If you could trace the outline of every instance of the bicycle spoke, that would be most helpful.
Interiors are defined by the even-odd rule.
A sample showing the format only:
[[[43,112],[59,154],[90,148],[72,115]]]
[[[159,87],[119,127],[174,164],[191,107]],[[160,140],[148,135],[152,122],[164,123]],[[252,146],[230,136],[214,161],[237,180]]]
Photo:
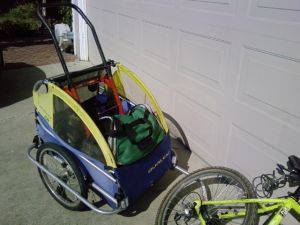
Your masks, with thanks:
[[[222,173],[215,173],[205,173],[197,179],[192,179],[181,185],[173,195],[173,196],[166,206],[163,213],[164,222],[162,224],[166,225],[173,224],[179,225],[182,224],[187,225],[196,224],[200,224],[197,213],[194,208],[194,202],[200,200],[207,201],[214,200],[212,201],[240,199],[248,196],[247,192],[240,181],[233,176]],[[208,225],[248,225],[244,223],[245,219],[243,216],[234,216],[239,212],[243,212],[247,213],[247,204],[239,203],[240,204],[220,205],[209,205],[201,206],[201,213],[207,224]],[[225,217],[224,215],[230,215]]]

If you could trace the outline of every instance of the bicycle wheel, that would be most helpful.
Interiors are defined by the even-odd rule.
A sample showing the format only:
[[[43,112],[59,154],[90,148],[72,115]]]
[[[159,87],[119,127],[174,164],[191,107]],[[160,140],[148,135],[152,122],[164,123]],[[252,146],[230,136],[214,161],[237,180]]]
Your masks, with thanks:
[[[41,145],[38,149],[37,154],[37,161],[62,180],[70,187],[77,192],[82,196],[86,198],[87,197],[88,189],[81,172],[75,163],[73,158],[66,150],[59,146],[51,143],[46,143]],[[63,206],[68,209],[73,210],[81,210],[85,208],[85,205],[75,196],[70,192],[64,188],[57,182],[55,180],[39,169],[38,170],[41,178],[44,184],[48,191],[55,200]]]
[[[185,177],[172,187],[163,200],[160,206],[156,219],[156,225],[169,225],[174,224],[178,225],[183,224],[201,224],[194,208],[194,200],[222,200],[250,198],[255,198],[255,193],[249,181],[241,174],[234,170],[222,167],[212,167],[198,170]],[[207,225],[231,225],[235,224],[244,225],[258,225],[258,217],[256,212],[257,208],[257,204],[231,204],[229,205],[223,205],[201,206],[201,212]],[[217,216],[235,212],[237,212],[242,210],[246,212],[245,217],[226,219],[221,219]]]

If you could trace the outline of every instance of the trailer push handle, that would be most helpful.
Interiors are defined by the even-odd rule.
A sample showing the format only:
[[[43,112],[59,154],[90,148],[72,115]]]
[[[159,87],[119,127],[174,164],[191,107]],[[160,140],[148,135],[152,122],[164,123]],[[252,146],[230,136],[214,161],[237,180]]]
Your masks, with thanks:
[[[106,70],[108,76],[112,75],[111,69],[107,62],[105,57],[100,43],[95,29],[92,23],[91,22],[83,12],[77,5],[70,3],[46,3],[42,4],[38,4],[37,7],[37,14],[39,18],[45,27],[46,27],[50,34],[53,40],[56,51],[63,68],[64,72],[67,77],[68,85],[71,89],[73,85],[72,78],[68,69],[66,63],[60,50],[59,45],[53,32],[45,20],[45,18],[43,17],[41,12],[42,8],[60,7],[67,6],[65,7],[70,7],[77,11],[84,20],[89,27],[91,31],[93,36],[100,55],[101,59]]]
[[[113,92],[114,97],[120,114],[124,114],[124,111],[116,88],[114,82],[112,78],[112,74],[111,67],[115,63],[112,61],[107,62],[102,49],[102,48],[95,29],[92,23],[91,22],[83,12],[77,5],[70,3],[45,3],[41,4],[37,4],[37,14],[39,18],[44,25],[48,30],[53,40],[55,48],[67,79],[68,85],[69,90],[74,92],[73,85],[72,77],[71,74],[68,69],[65,61],[55,36],[53,32],[45,20],[45,18],[43,17],[41,12],[42,8],[59,7],[64,7],[62,6],[70,7],[77,11],[81,16],[89,27],[92,33],[97,47],[103,64],[102,64],[106,71],[107,80],[107,84],[109,85]]]

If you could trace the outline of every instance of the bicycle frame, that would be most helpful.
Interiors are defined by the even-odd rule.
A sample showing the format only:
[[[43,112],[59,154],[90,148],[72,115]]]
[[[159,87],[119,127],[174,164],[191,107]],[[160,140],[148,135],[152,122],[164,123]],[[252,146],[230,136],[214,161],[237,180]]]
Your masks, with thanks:
[[[244,203],[254,204],[258,204],[260,208],[256,211],[260,215],[266,214],[274,212],[270,217],[266,225],[279,225],[287,214],[292,210],[297,214],[300,215],[300,204],[292,197],[285,197],[287,198],[267,199],[242,199],[234,200],[212,201],[204,201],[198,200],[194,201],[195,206],[195,210],[198,216],[201,225],[206,225],[206,222],[201,212],[202,206],[217,205],[228,205]],[[228,219],[240,217],[243,217],[247,214],[244,210],[239,212],[235,212],[224,214],[218,215],[219,219]]]

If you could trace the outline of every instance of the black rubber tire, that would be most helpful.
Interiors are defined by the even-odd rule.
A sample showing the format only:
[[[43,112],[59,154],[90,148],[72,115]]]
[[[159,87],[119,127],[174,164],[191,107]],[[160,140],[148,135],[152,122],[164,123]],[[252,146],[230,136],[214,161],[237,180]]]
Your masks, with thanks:
[[[186,206],[187,202],[184,203],[185,199],[190,199],[192,196],[191,203],[196,199],[215,200],[210,190],[209,185],[214,185],[219,184],[215,179],[209,177],[214,175],[219,179],[226,179],[224,180],[220,180],[220,184],[227,186],[231,186],[234,188],[241,188],[243,191],[246,198],[256,198],[256,195],[252,186],[248,179],[235,170],[223,167],[209,167],[194,172],[185,177],[174,185],[168,192],[164,198],[160,206],[157,214],[155,223],[156,225],[183,224],[189,224],[189,222],[197,222],[192,224],[200,224],[200,222],[196,215],[192,204],[191,208],[189,220],[183,223],[179,223],[183,220],[187,219],[184,209],[178,208],[178,205],[182,206]],[[246,214],[240,225],[258,225],[259,219],[257,212],[257,204],[245,204]],[[210,213],[210,211],[225,210],[217,208],[217,206],[211,206],[215,208],[205,210],[207,218],[210,218],[206,225],[221,225],[230,224],[230,221],[220,221],[220,219],[215,220]],[[198,190],[200,182],[203,191],[205,188],[206,197],[202,196],[194,190]],[[220,195],[216,195],[218,200],[224,200],[235,199],[233,198],[229,198],[219,199]],[[174,208],[174,214],[173,221],[171,215]],[[174,221],[177,216],[181,221]],[[221,189],[221,190],[225,193],[228,193]],[[232,183],[233,181],[237,183]]]
[[[64,162],[68,164],[73,171],[75,176],[75,178],[78,182],[78,189],[80,190],[76,190],[82,197],[87,198],[88,194],[88,190],[87,185],[82,174],[80,170],[76,164],[74,159],[72,155],[69,153],[63,148],[62,147],[52,143],[44,143],[38,148],[36,156],[37,161],[43,165],[44,165],[44,161],[43,158],[46,152],[46,151],[50,151],[61,157],[59,158],[63,158]],[[53,198],[60,204],[64,207],[70,210],[77,211],[83,210],[87,207],[77,198],[76,202],[72,202],[72,204],[68,204],[62,200],[64,198],[67,202],[66,195],[66,190],[61,186],[59,187],[62,194],[57,193],[57,191],[53,189],[54,188],[49,186],[49,179],[47,174],[38,169],[39,174],[46,188]],[[69,191],[68,193],[72,195]],[[48,179],[48,182],[45,180]],[[65,163],[64,166],[66,166]],[[53,193],[56,192],[56,194]],[[58,196],[55,195],[57,194]],[[61,200],[60,197],[62,198]]]

